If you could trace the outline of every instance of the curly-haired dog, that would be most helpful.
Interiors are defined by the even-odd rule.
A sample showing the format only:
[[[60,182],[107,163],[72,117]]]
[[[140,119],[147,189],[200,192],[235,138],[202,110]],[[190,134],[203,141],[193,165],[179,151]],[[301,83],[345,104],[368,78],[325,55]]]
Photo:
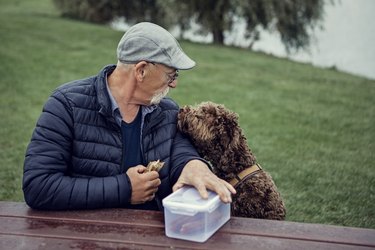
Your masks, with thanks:
[[[270,175],[262,169],[256,163],[256,159],[248,146],[246,139],[241,129],[238,124],[238,115],[221,105],[210,102],[205,102],[195,107],[190,106],[186,106],[180,109],[178,116],[178,129],[183,133],[189,137],[197,149],[201,156],[211,163],[214,173],[219,177],[230,183],[235,187],[237,194],[233,196],[232,209],[231,213],[235,216],[257,218],[281,220],[285,219],[286,212],[284,204],[280,195]]]

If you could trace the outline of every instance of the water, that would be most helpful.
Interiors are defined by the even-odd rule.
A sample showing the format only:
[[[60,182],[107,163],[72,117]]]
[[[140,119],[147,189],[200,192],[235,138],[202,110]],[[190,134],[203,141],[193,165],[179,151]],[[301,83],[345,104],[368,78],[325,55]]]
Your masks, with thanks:
[[[309,62],[316,66],[327,67],[335,67],[339,70],[366,77],[371,79],[375,79],[375,23],[374,19],[375,7],[375,0],[344,0],[333,6],[327,6],[324,24],[324,30],[315,32],[316,42],[312,44],[310,53],[302,52],[289,57],[290,59],[305,62]],[[265,34],[263,41],[255,45],[253,49],[271,53],[278,56],[286,56],[285,50],[275,35]]]
[[[323,23],[324,30],[316,30],[314,41],[311,46],[309,52],[303,51],[288,56],[277,35],[267,32],[261,32],[261,40],[257,42],[253,45],[253,50],[258,51],[262,51],[280,57],[286,57],[292,60],[310,63],[315,66],[322,67],[336,67],[338,70],[373,79],[375,79],[375,22],[373,16],[375,12],[375,0],[342,0],[332,5],[326,5],[325,19]],[[248,46],[250,42],[245,40],[242,36],[244,32],[243,23],[239,20],[234,30],[230,33],[226,33],[225,43],[244,47]],[[184,38],[199,42],[212,42],[212,35],[200,36],[195,33],[196,28],[193,24],[192,30],[184,34]],[[119,29],[124,29],[129,26],[116,22],[113,27]],[[177,37],[179,34],[178,30],[170,30]]]

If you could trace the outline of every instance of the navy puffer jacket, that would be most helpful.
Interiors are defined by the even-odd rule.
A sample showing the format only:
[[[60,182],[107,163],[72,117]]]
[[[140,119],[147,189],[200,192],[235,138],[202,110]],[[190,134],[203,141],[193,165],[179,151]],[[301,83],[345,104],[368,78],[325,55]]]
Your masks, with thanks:
[[[37,123],[27,150],[24,165],[23,189],[26,202],[31,208],[56,210],[61,209],[83,209],[113,207],[128,207],[131,196],[131,185],[122,164],[122,146],[121,129],[112,115],[111,103],[106,87],[106,77],[114,70],[115,64],[106,67],[96,76],[63,85],[55,90],[44,106],[43,111]],[[178,107],[171,99],[165,98],[152,112],[145,115],[141,141],[142,156],[145,163],[159,159],[166,163],[160,172],[161,184],[157,193],[157,200],[160,208],[160,200],[172,192],[172,186],[177,180],[185,164],[192,159],[200,159],[198,154],[189,141],[176,130]]]

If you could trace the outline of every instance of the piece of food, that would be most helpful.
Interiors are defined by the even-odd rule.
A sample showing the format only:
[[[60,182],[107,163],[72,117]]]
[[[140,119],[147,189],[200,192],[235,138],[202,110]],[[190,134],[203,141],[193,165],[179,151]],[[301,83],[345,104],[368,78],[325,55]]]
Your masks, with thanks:
[[[162,167],[164,166],[164,162],[162,162],[159,160],[155,161],[153,161],[149,162],[149,163],[146,168],[147,168],[146,172],[155,171],[159,172]]]

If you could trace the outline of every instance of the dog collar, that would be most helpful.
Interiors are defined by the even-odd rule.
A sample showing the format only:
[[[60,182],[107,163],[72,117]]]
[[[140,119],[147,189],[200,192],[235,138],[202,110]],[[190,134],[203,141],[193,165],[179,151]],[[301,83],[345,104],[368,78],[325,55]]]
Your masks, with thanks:
[[[261,166],[258,164],[252,165],[254,166],[249,167],[242,171],[231,180],[229,182],[233,187],[237,187],[235,186],[239,184],[239,183],[245,179],[246,179],[255,174],[259,171],[262,170]]]

